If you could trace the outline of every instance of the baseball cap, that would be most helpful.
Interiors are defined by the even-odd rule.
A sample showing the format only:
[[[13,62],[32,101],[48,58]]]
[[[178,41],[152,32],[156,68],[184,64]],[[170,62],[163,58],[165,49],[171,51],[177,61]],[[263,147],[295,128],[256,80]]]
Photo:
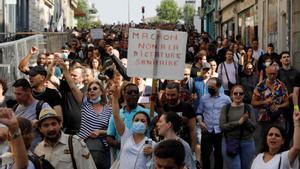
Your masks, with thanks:
[[[42,66],[36,66],[32,68],[31,68],[29,72],[29,76],[36,76],[38,74],[45,76],[47,76],[47,72],[45,68]]]
[[[59,121],[61,121],[61,117],[57,115],[57,114],[54,109],[50,108],[45,108],[43,109],[42,109],[39,115],[38,121],[38,125],[40,125],[41,122],[46,119],[51,118],[55,118]]]
[[[208,62],[204,62],[203,65],[202,69],[210,69],[211,67],[209,63]]]

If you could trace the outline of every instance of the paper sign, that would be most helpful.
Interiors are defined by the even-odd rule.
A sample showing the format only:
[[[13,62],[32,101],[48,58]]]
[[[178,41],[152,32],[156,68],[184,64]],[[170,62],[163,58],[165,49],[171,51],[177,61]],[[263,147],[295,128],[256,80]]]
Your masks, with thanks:
[[[103,39],[103,29],[91,29],[91,35],[93,39]]]
[[[158,79],[179,80],[183,79],[184,71],[185,58],[187,37],[187,32],[155,30],[137,29],[130,28],[129,32],[128,55],[128,68],[127,72],[130,77],[137,77]]]

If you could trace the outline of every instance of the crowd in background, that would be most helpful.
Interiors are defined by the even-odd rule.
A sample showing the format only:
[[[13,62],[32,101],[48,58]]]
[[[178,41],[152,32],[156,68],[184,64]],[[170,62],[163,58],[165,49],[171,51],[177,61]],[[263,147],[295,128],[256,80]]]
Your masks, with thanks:
[[[54,53],[42,53],[34,45],[18,66],[19,70],[29,78],[17,79],[12,85],[13,96],[6,95],[7,87],[5,80],[0,78],[0,124],[1,158],[6,160],[5,168],[39,168],[38,163],[54,168],[140,169],[165,168],[212,169],[220,169],[224,167],[231,169],[299,168],[300,134],[300,114],[298,104],[300,84],[300,73],[291,64],[289,51],[283,51],[278,54],[271,43],[266,49],[259,48],[258,39],[253,39],[251,46],[245,46],[238,34],[235,38],[218,37],[213,40],[206,32],[199,34],[192,27],[187,30],[184,26],[171,24],[152,25],[138,24],[130,27],[145,29],[158,29],[189,32],[186,47],[186,64],[184,70],[184,79],[173,80],[157,79],[157,93],[152,93],[151,80],[139,77],[131,77],[127,75],[128,25],[103,25],[104,39],[94,39],[88,30],[71,29],[72,39]],[[155,113],[150,112],[150,100],[155,103]],[[37,57],[35,66],[28,64]]]

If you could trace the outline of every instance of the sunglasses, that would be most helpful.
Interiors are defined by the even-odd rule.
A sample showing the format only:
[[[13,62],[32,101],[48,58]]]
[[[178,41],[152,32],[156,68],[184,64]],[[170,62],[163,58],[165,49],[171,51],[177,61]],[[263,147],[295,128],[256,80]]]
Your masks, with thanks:
[[[126,92],[129,96],[130,95],[134,94],[135,95],[139,94],[139,91],[137,90],[129,90]]]
[[[91,90],[95,91],[99,89],[98,87],[91,87],[93,88],[88,88],[88,92],[93,91]]]
[[[233,95],[235,96],[239,96],[237,95],[242,96],[245,94],[242,92],[234,92]]]

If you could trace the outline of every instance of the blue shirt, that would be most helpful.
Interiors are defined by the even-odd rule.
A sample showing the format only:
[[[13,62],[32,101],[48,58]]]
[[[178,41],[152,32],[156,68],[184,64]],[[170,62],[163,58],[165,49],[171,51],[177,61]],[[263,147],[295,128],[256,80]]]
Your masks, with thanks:
[[[226,95],[221,93],[219,96],[211,97],[208,93],[201,97],[200,102],[200,103],[196,112],[197,115],[201,115],[203,118],[208,130],[210,133],[214,131],[216,133],[221,133],[221,130],[219,126],[219,120],[221,112],[222,107],[230,103],[231,103],[230,97]]]
[[[120,117],[123,121],[125,125],[128,129],[131,129],[132,125],[132,120],[136,113],[142,111],[148,114],[150,118],[150,110],[142,107],[141,106],[137,106],[135,109],[130,112],[127,112],[125,108],[121,108],[119,114],[120,112]],[[116,130],[115,123],[112,115],[109,120],[109,122],[107,130],[107,135],[116,137],[115,138],[115,139],[120,140],[120,136],[118,134]],[[157,116],[157,113],[154,113],[154,117]]]
[[[194,104],[194,107],[198,108],[197,107],[199,106],[200,98],[206,94],[208,94],[208,84],[207,82],[209,81],[204,82],[204,79],[202,78],[196,78],[195,81],[195,87],[197,95],[197,99]],[[222,85],[219,89],[219,93],[224,94],[224,89]]]

